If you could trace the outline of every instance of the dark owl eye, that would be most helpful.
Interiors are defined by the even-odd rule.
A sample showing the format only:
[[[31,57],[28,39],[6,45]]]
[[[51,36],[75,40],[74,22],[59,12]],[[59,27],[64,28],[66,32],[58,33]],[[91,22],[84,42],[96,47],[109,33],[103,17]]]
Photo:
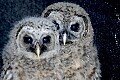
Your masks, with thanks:
[[[59,24],[55,21],[52,22],[54,23],[57,30],[59,30],[60,29]]]
[[[77,23],[73,24],[72,24],[70,28],[72,31],[77,32],[79,31],[79,24]]]
[[[45,36],[47,37],[43,37],[43,43],[50,43],[50,41],[51,37],[49,36]]]
[[[33,40],[30,36],[26,36],[23,38],[25,43],[28,44],[32,44]]]

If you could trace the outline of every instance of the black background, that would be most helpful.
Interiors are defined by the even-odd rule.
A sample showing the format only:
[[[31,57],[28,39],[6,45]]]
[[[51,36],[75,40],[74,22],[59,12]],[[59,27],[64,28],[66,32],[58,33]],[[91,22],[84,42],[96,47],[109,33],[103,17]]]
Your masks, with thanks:
[[[95,36],[94,37],[95,43],[97,46],[99,59],[100,59],[102,75],[102,80],[120,80],[120,25],[119,27],[120,23],[120,0],[53,0],[55,1],[51,0],[0,0],[0,54],[1,54],[3,48],[5,44],[9,40],[7,36],[8,36],[9,32],[11,27],[13,27],[13,23],[20,20],[25,17],[30,16],[40,16],[43,10],[49,5],[56,2],[62,2],[60,1],[70,2],[78,4],[86,10],[89,15],[91,19],[92,24],[94,29]],[[2,65],[2,60],[0,55],[0,69],[1,69]],[[116,34],[116,39],[115,37]]]

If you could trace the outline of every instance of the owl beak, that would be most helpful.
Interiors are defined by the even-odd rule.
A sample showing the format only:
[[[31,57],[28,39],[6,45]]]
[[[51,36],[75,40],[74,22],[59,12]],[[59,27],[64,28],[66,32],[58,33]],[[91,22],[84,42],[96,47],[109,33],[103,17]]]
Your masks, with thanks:
[[[63,44],[65,45],[66,44],[67,34],[65,32],[63,35]]]
[[[36,45],[36,51],[35,52],[38,58],[40,58],[40,46],[38,42]]]

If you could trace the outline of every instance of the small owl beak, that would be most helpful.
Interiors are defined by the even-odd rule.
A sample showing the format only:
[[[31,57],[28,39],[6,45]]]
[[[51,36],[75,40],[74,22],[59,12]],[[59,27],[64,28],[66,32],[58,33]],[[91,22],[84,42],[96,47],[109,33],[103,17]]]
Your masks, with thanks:
[[[35,52],[38,58],[40,58],[40,46],[38,42],[36,45],[36,51]]]
[[[65,45],[67,37],[67,34],[65,32],[63,35],[63,44]]]

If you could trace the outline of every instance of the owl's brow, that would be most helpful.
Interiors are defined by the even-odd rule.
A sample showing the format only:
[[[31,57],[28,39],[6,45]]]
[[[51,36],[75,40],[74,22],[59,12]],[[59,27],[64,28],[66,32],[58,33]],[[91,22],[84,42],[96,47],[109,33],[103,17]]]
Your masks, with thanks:
[[[49,15],[52,11],[56,11],[63,12],[63,10],[59,9],[49,9],[44,15],[44,17],[48,17]]]
[[[17,31],[16,36],[16,40],[19,33],[24,26],[28,26],[33,27],[33,26],[25,24],[23,25],[20,24],[20,27]]]

